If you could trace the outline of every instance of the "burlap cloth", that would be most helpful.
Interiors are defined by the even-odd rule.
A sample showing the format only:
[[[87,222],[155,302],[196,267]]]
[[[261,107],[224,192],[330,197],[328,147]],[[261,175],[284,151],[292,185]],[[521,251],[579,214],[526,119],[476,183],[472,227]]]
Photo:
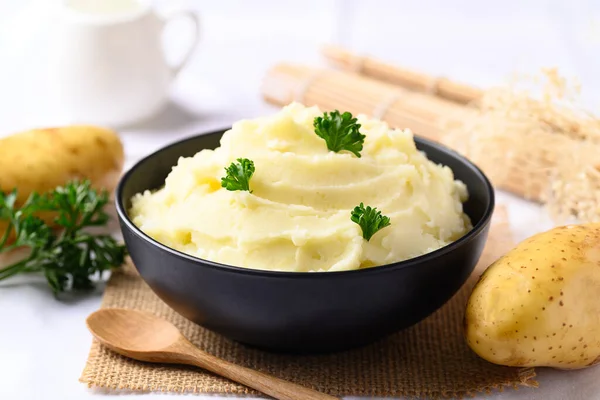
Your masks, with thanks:
[[[493,365],[477,357],[466,345],[462,335],[463,313],[470,290],[481,270],[509,248],[512,243],[505,210],[498,208],[483,257],[471,279],[447,304],[431,316],[415,326],[366,347],[335,354],[308,356],[274,354],[245,347],[190,322],[179,315],[162,302],[137,275],[131,266],[113,275],[108,283],[101,308],[118,307],[150,311],[173,322],[195,344],[218,357],[292,381],[332,395],[377,396],[460,397],[507,387],[536,386],[533,368],[510,368]],[[240,395],[257,393],[245,387],[199,369],[142,363],[119,356],[94,341],[84,370],[80,379],[90,387],[119,390],[206,393]]]

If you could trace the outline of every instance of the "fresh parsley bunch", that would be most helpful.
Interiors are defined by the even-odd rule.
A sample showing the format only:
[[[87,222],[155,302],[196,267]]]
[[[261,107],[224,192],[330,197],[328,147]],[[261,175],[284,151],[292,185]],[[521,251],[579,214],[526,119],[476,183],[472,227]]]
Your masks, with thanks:
[[[33,193],[21,207],[16,207],[17,190],[7,193],[0,192],[0,219],[8,221],[9,227],[0,239],[0,254],[16,248],[28,247],[30,252],[26,258],[0,270],[0,280],[22,273],[43,273],[55,294],[70,290],[86,290],[93,287],[92,277],[101,275],[102,272],[122,265],[126,255],[126,248],[109,235],[89,233],[85,228],[104,226],[110,218],[103,209],[108,201],[107,191],[98,192],[92,189],[89,181],[75,181],[44,194]],[[38,217],[39,213],[53,213],[54,217],[54,225],[59,229],[52,229],[48,224]],[[10,233],[14,233],[15,241],[9,244]]]

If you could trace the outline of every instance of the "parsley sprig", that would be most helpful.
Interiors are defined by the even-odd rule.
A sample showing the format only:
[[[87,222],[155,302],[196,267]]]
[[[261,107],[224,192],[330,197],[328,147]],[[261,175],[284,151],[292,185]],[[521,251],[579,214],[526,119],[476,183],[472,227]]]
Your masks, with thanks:
[[[26,258],[0,269],[0,280],[22,273],[43,273],[49,284],[55,294],[70,290],[86,290],[94,287],[91,277],[98,277],[105,271],[122,265],[126,255],[126,248],[109,235],[89,233],[86,229],[105,225],[110,218],[103,209],[108,201],[108,194],[104,191],[99,193],[92,188],[89,181],[80,182],[75,181],[44,194],[33,193],[21,207],[16,207],[17,190],[7,193],[0,192],[0,219],[8,221],[8,227],[0,239],[0,254],[16,248],[27,247],[30,253]],[[59,229],[53,229],[36,215],[48,212],[55,214],[54,223]],[[11,234],[15,239],[9,245]]]
[[[351,152],[358,157],[361,157],[360,152],[363,148],[364,139],[367,137],[359,132],[361,125],[357,123],[357,119],[353,117],[351,113],[345,111],[342,115],[338,110],[329,113],[325,112],[323,116],[317,117],[314,120],[315,133],[320,137],[324,139],[330,151],[339,152],[343,150]]]
[[[248,191],[252,193],[249,187],[249,182],[255,171],[255,167],[253,161],[245,158],[238,158],[236,162],[231,163],[231,165],[225,168],[226,176],[221,179],[221,186],[230,191]]]
[[[361,227],[364,239],[368,240],[378,231],[390,225],[390,218],[381,214],[381,211],[378,211],[377,208],[372,208],[369,206],[365,206],[361,201],[360,205],[354,208],[351,213],[351,220],[356,223]]]

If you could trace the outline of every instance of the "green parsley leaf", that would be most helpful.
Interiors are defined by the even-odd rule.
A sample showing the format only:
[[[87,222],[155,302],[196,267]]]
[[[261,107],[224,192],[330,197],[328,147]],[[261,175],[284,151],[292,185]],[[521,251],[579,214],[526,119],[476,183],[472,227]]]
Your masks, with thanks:
[[[231,166],[225,168],[226,176],[221,179],[221,186],[230,191],[248,191],[252,193],[249,187],[249,182],[255,171],[255,167],[253,161],[245,158],[238,158],[237,162],[231,163]]]
[[[75,181],[44,194],[33,193],[20,208],[15,208],[16,191],[5,193],[0,192],[0,218],[8,221],[9,227],[0,240],[0,253],[19,247],[27,247],[30,251],[27,257],[0,270],[0,280],[22,273],[43,273],[55,294],[70,290],[85,290],[93,287],[92,277],[101,277],[103,272],[121,266],[127,253],[126,248],[109,235],[88,233],[87,228],[105,225],[110,220],[104,209],[109,200],[108,193],[104,191],[99,193],[92,188],[89,181],[80,182]],[[35,216],[37,212],[52,212],[54,216],[54,224],[62,229],[54,230],[41,219]],[[15,242],[8,245],[8,237],[12,231],[15,235]]]
[[[370,206],[365,207],[361,201],[360,205],[354,208],[351,213],[351,220],[356,223],[362,228],[363,236],[367,241],[378,231],[390,225],[390,218],[381,214],[382,213],[375,208],[371,208]]]
[[[324,139],[330,151],[339,152],[343,150],[351,152],[358,157],[361,157],[360,152],[363,148],[364,139],[367,137],[359,132],[361,125],[357,123],[357,119],[352,117],[352,114],[348,112],[341,113],[336,110],[329,113],[325,112],[322,117],[315,117],[314,122],[315,134]]]

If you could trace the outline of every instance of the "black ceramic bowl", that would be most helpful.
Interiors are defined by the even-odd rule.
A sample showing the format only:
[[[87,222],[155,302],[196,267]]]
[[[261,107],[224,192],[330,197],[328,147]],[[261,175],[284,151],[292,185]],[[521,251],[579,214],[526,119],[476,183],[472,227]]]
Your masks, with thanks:
[[[172,249],[152,239],[134,225],[128,215],[131,196],[147,189],[156,189],[162,186],[166,177],[181,156],[191,156],[202,149],[218,147],[223,130],[183,140],[160,150],[140,161],[124,175],[116,191],[116,205],[126,245],[141,276],[158,296],[176,311],[194,322],[237,341],[271,350],[301,352],[315,352],[339,350],[365,344],[419,322],[444,304],[461,287],[476,265],[486,241],[494,204],[494,191],[489,181],[479,169],[460,155],[433,142],[416,138],[417,145],[433,161],[450,167],[457,178],[467,185],[470,195],[464,211],[472,218],[474,229],[457,241],[426,255],[393,264],[361,270],[319,273],[275,272],[240,268],[199,259]]]

